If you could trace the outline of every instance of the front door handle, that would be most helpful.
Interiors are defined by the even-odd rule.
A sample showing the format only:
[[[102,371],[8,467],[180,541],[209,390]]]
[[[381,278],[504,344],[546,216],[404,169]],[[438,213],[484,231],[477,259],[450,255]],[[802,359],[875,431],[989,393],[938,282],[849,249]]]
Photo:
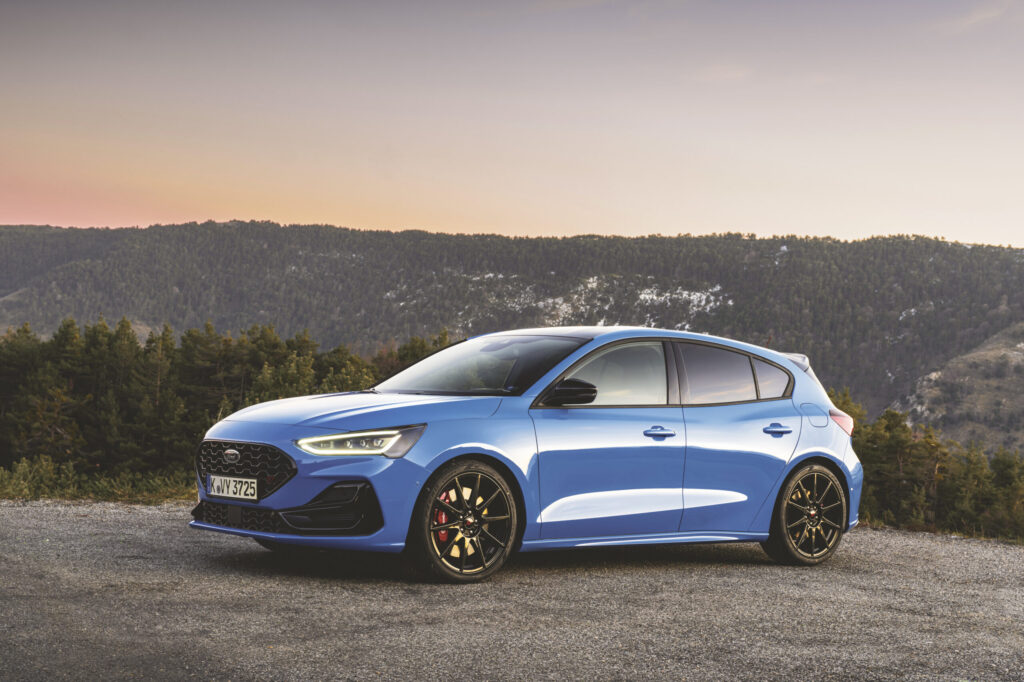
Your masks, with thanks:
[[[653,426],[643,432],[643,435],[653,438],[661,438],[672,437],[676,435],[676,431],[660,426]]]
[[[772,422],[769,426],[763,428],[763,432],[771,435],[774,437],[781,437],[786,434],[792,433],[793,429],[776,422]]]

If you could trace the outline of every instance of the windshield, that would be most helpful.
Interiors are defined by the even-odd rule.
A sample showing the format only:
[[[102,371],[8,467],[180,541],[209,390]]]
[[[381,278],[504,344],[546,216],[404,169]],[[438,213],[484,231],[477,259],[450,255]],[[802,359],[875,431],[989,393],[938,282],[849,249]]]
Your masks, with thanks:
[[[375,387],[377,391],[450,394],[517,395],[524,391],[574,350],[585,343],[586,339],[550,336],[524,336],[510,335],[475,338],[449,347],[425,358]]]

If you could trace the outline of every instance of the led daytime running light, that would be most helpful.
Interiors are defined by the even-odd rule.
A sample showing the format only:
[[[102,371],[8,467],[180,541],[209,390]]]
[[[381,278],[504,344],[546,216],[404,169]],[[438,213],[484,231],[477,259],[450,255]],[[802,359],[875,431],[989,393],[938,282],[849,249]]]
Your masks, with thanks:
[[[398,430],[382,430],[306,438],[297,441],[298,446],[307,452],[318,455],[347,455],[370,454],[382,454],[397,441],[401,434]]]
[[[296,441],[298,447],[308,453],[321,456],[369,455],[383,455],[394,458],[403,456],[416,442],[423,431],[424,425],[335,434],[303,438]]]

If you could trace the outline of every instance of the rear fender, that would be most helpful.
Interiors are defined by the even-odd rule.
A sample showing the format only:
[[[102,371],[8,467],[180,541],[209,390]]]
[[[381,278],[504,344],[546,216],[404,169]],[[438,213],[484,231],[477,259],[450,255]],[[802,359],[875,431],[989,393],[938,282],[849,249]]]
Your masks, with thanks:
[[[808,463],[820,463],[830,469],[836,474],[844,488],[844,492],[847,502],[847,530],[857,521],[856,509],[855,504],[859,504],[859,486],[852,489],[851,482],[856,480],[856,473],[849,470],[843,461],[834,456],[822,451],[808,451],[793,457],[776,482],[769,497],[764,501],[748,531],[753,532],[766,533],[770,531],[771,521],[780,492],[784,484],[797,469]]]

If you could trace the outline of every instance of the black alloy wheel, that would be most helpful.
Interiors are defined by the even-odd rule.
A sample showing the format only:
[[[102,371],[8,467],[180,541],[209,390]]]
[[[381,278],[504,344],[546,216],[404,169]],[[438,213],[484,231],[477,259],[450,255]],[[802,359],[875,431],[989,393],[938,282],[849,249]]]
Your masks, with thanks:
[[[780,563],[812,565],[822,562],[834,553],[841,539],[846,524],[847,504],[844,489],[835,474],[823,465],[811,464],[798,469],[783,486],[773,516],[769,539],[761,544],[768,555]]]
[[[514,547],[517,537],[517,512],[511,489],[501,474],[492,467],[480,461],[466,460],[442,468],[426,487],[417,505],[410,534],[409,550],[417,564],[433,577],[453,582],[473,582],[491,575],[505,563]]]

